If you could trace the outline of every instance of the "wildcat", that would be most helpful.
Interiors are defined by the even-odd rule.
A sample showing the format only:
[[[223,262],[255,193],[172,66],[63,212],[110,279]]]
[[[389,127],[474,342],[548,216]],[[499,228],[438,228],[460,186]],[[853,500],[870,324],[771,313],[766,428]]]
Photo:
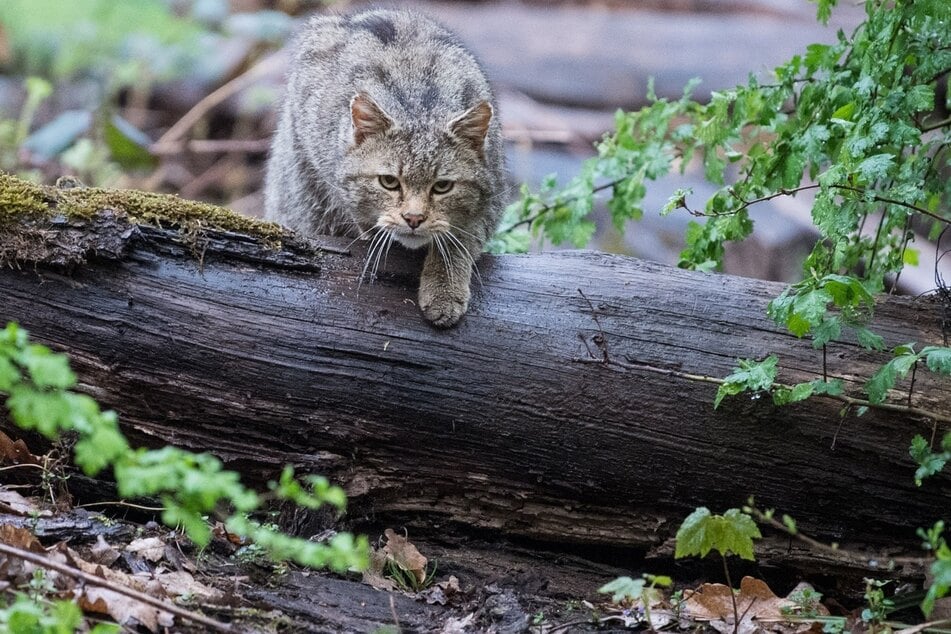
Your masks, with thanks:
[[[475,260],[496,228],[503,206],[504,171],[501,132],[492,91],[478,63],[453,34],[423,15],[403,10],[371,10],[351,15],[312,18],[297,39],[278,127],[272,144],[265,184],[266,218],[306,234],[333,234],[371,239],[364,274],[395,241],[411,249],[428,248],[419,282],[418,303],[425,317],[437,327],[451,327],[466,313],[470,297],[470,281]]]

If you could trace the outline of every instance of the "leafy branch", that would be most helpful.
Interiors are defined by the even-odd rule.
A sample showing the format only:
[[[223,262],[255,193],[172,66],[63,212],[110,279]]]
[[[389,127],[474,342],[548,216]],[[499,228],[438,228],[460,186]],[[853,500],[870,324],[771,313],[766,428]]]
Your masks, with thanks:
[[[338,571],[366,568],[369,557],[369,546],[365,537],[357,538],[348,533],[339,533],[326,543],[318,543],[287,535],[250,519],[250,515],[261,508],[265,497],[241,484],[237,473],[223,469],[221,461],[209,454],[197,454],[169,446],[157,450],[133,449],[119,429],[116,412],[102,411],[91,397],[71,391],[77,381],[65,356],[54,353],[44,346],[30,343],[26,331],[11,322],[0,333],[0,394],[7,394],[5,405],[13,422],[24,429],[36,430],[51,440],[66,432],[75,434],[74,461],[88,476],[94,476],[111,467],[120,497],[126,498],[157,497],[163,502],[162,520],[169,526],[181,526],[190,539],[202,547],[211,540],[211,531],[205,517],[210,514],[222,519],[227,530],[260,546],[276,560],[291,560],[310,567],[328,567]],[[317,475],[298,479],[290,467],[286,467],[278,482],[271,484],[271,497],[312,509],[329,504],[342,513],[346,502],[344,492]]]

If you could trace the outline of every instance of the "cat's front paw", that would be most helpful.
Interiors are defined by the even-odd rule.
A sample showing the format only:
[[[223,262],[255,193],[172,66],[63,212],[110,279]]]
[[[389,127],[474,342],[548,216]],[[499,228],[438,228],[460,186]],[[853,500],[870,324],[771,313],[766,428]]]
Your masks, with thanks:
[[[467,310],[470,296],[468,288],[454,292],[449,288],[434,284],[421,286],[418,297],[419,305],[426,319],[436,326],[442,328],[449,328],[456,324]]]

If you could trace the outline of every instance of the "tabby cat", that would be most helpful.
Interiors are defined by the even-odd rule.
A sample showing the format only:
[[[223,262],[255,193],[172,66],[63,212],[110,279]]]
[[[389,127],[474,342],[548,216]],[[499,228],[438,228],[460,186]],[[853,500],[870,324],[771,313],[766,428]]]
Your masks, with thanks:
[[[266,218],[306,234],[334,234],[370,239],[364,274],[375,271],[381,255],[395,242],[411,249],[427,248],[417,301],[425,317],[438,327],[452,327],[468,309],[472,269],[487,240],[494,232],[504,204],[503,144],[493,94],[485,75],[472,55],[453,34],[424,15],[402,10],[371,10],[348,16],[325,16],[312,19],[298,36],[277,132],[273,141],[266,176]]]

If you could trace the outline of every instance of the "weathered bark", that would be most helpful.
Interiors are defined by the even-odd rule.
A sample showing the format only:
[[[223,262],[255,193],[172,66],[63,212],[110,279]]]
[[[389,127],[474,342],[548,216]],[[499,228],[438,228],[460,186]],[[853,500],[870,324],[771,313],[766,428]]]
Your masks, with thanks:
[[[273,250],[247,235],[209,231],[184,235],[167,228],[126,226],[121,214],[84,220],[30,221],[5,231],[30,236],[31,261],[0,269],[0,321],[17,320],[38,340],[70,354],[84,389],[120,413],[124,429],[137,441],[212,451],[255,480],[268,479],[287,461],[345,484],[354,514],[401,514],[443,518],[546,541],[665,550],[683,517],[700,504],[718,511],[743,504],[749,496],[796,518],[801,529],[824,538],[873,546],[916,543],[914,530],[946,516],[951,477],[940,475],[916,489],[907,448],[913,433],[933,434],[932,422],[895,412],[841,413],[843,403],[823,398],[779,409],[762,399],[736,398],[713,410],[715,385],[698,377],[725,377],[739,358],[779,354],[784,382],[821,377],[822,355],[765,318],[765,305],[782,287],[761,281],[678,270],[626,257],[584,252],[482,258],[470,312],[456,329],[441,332],[426,324],[414,303],[419,257],[393,249],[378,281],[358,285],[365,249],[328,240],[328,250],[309,252],[305,245]],[[909,341],[941,344],[940,307],[930,300],[894,297],[879,304],[873,326],[892,345]],[[886,357],[845,341],[828,347],[828,372],[843,379],[852,395]],[[917,374],[912,404],[946,417],[951,411],[951,383],[922,370]],[[44,264],[44,259],[72,263],[68,269]]]

